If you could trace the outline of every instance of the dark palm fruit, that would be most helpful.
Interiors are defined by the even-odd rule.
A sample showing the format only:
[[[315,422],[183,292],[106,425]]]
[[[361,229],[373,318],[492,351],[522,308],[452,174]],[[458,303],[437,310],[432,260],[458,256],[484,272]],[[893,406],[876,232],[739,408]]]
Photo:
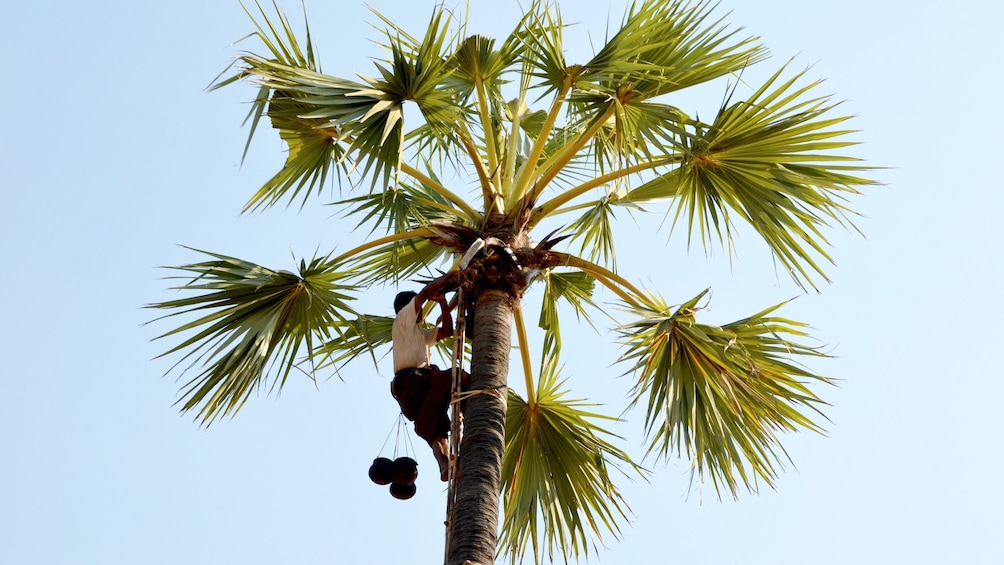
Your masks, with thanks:
[[[417,462],[413,459],[409,457],[399,457],[393,461],[391,476],[393,482],[403,485],[409,485],[414,483],[418,475]]]
[[[417,488],[415,484],[403,484],[392,482],[389,489],[392,496],[397,499],[404,500],[410,499],[415,495]]]
[[[394,464],[390,459],[383,457],[377,457],[373,462],[369,469],[369,478],[375,483],[379,485],[385,485],[391,483]]]

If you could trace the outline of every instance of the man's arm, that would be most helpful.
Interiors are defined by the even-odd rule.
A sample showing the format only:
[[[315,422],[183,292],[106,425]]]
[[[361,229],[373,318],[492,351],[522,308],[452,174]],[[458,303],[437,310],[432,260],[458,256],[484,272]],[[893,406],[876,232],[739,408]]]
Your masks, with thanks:
[[[440,327],[436,337],[437,341],[444,339],[452,335],[454,330],[451,314],[451,309],[443,295],[438,295],[437,300],[441,308]]]
[[[455,289],[456,285],[450,273],[444,275],[432,280],[425,285],[415,298],[415,304],[416,312],[420,312],[423,305],[429,300],[436,300],[438,303],[438,297],[443,297],[449,291]]]
[[[453,306],[447,303],[445,296],[447,289],[451,282],[451,278],[448,274],[435,279],[427,284],[419,293],[414,300],[416,312],[421,318],[422,307],[427,300],[433,300],[439,303],[441,309],[440,326],[436,335],[436,342],[452,335],[453,331],[453,324],[451,313]]]

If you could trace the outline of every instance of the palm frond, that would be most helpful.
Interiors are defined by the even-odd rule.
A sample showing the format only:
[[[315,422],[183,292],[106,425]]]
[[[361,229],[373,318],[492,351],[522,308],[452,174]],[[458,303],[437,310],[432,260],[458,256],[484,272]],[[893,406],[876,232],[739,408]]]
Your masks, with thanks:
[[[504,106],[502,88],[505,83],[503,76],[516,62],[518,43],[512,38],[501,45],[499,49],[495,49],[495,40],[484,36],[474,35],[463,40],[452,59],[454,71],[450,81],[465,99],[473,93],[477,104],[476,110],[479,116],[487,159],[486,166],[496,180],[500,177],[495,173],[503,160],[501,130]]]
[[[183,412],[197,409],[196,418],[207,425],[222,416],[232,416],[242,407],[253,391],[264,389],[280,391],[298,361],[297,354],[313,350],[315,340],[330,339],[340,322],[353,313],[349,304],[354,287],[343,282],[347,277],[324,257],[300,262],[299,274],[273,270],[232,257],[203,251],[211,260],[172,268],[195,276],[177,289],[198,292],[195,296],[151,304],[146,307],[173,311],[153,321],[180,315],[203,314],[157,337],[161,339],[194,332],[160,357],[188,350],[172,369],[187,362],[181,375],[196,367],[202,370],[182,387],[179,403]]]
[[[267,32],[242,2],[242,7],[255,26],[257,31],[244,38],[257,37],[272,54],[272,60],[288,66],[316,71],[320,70],[319,64],[316,60],[306,16],[304,22],[306,32],[305,51],[301,49],[295,33],[276,3],[272,3],[283,31],[280,33],[263,8],[258,0],[256,0],[256,5],[268,30]],[[253,119],[242,157],[242,162],[246,156],[255,131],[269,96],[269,89],[262,87],[245,121]],[[217,76],[208,88],[212,91],[247,77],[248,73],[242,69],[226,78],[222,78],[237,64],[238,59]]]
[[[541,98],[552,92],[562,90],[567,69],[567,65],[564,55],[563,31],[564,27],[559,9],[546,1],[535,0],[526,12],[516,35],[521,43],[521,56],[528,66],[529,72],[540,81],[532,87],[543,90]]]
[[[398,106],[407,101],[412,101],[418,106],[427,124],[437,130],[445,132],[449,136],[458,123],[467,122],[466,106],[462,104],[463,91],[456,89],[456,82],[453,78],[455,68],[451,63],[451,55],[456,46],[450,38],[450,25],[452,18],[441,4],[435,8],[426,29],[426,34],[419,40],[406,33],[398,26],[374,10],[388,27],[385,31],[386,41],[384,47],[390,51],[391,59],[376,63],[380,78],[366,79],[372,88],[380,92],[383,98]]]
[[[365,225],[371,228],[370,234],[382,227],[387,233],[402,233],[435,222],[454,224],[463,224],[462,211],[457,210],[449,200],[425,186],[402,182],[396,187],[390,187],[385,190],[347,199],[334,203],[335,206],[348,208],[347,215],[362,216],[357,225],[357,229]]]
[[[546,554],[552,563],[558,555],[564,559],[586,557],[608,533],[618,538],[621,524],[631,512],[612,480],[611,468],[643,473],[626,453],[607,441],[604,437],[615,437],[600,425],[617,419],[586,410],[593,405],[580,400],[567,399],[556,376],[557,370],[552,364],[541,375],[537,389],[536,403],[531,406],[514,392],[509,393],[506,418],[506,444],[501,473],[504,516],[499,545],[501,551],[514,563],[520,562],[531,547],[535,562],[542,562],[541,555]]]
[[[309,30],[305,22],[306,38],[302,46],[288,20],[273,2],[276,14],[274,21],[256,0],[261,22],[245,7],[245,11],[257,29],[252,35],[264,44],[269,54],[266,58],[246,52],[232,66],[238,66],[236,73],[224,78],[225,70],[209,87],[214,90],[243,79],[253,78],[261,85],[246,120],[252,121],[244,152],[245,157],[261,118],[268,115],[274,127],[290,148],[285,166],[256,192],[245,205],[245,211],[271,206],[283,200],[294,201],[299,199],[302,205],[315,193],[319,193],[332,171],[339,180],[351,163],[344,149],[338,145],[340,133],[326,120],[313,119],[307,116],[315,108],[309,97],[319,91],[342,94],[358,91],[363,85],[329,77],[320,72]]]
[[[414,238],[382,245],[352,258],[346,265],[353,273],[354,281],[361,286],[368,286],[377,283],[399,282],[424,271],[431,275],[435,267],[442,266],[447,256],[448,248],[439,246],[424,238]]]
[[[519,37],[522,43],[523,79],[521,83],[521,97],[525,102],[528,89],[543,90],[540,99],[553,92],[553,98],[539,133],[529,146],[521,166],[517,168],[511,185],[507,185],[506,189],[509,199],[504,205],[507,213],[531,208],[548,182],[536,186],[536,180],[548,167],[553,155],[539,166],[545,146],[549,143],[576,76],[583,70],[580,64],[569,68],[565,63],[562,41],[563,26],[558,8],[536,0],[524,18]],[[559,150],[559,154],[567,153],[562,162],[551,167],[553,175],[559,174],[578,152],[579,146],[563,151]],[[531,76],[541,79],[540,84],[531,84]]]
[[[261,187],[246,205],[246,210],[267,207],[286,199],[293,201],[306,189],[300,201],[305,202],[312,194],[321,190],[329,171],[339,172],[339,179],[356,160],[362,160],[365,171],[370,171],[373,157],[381,150],[366,145],[368,137],[364,127],[372,127],[372,121],[365,126],[359,124],[380,101],[372,96],[360,95],[368,90],[367,85],[326,75],[309,68],[300,67],[248,53],[238,58],[243,66],[237,76],[252,78],[261,86],[251,110],[252,124],[249,143],[262,116],[267,115],[280,136],[290,146],[284,168]],[[231,81],[225,80],[213,86],[217,89]],[[399,149],[388,145],[387,151]],[[390,168],[384,167],[385,177]]]
[[[497,102],[503,101],[502,88],[506,83],[504,76],[517,61],[518,51],[518,42],[512,35],[495,50],[495,39],[479,35],[473,35],[464,39],[452,57],[451,62],[455,70],[449,81],[458,85],[456,90],[469,94],[475,91],[479,85],[483,86],[488,94],[488,99]]]
[[[392,338],[393,317],[366,315],[361,315],[356,318],[338,322],[338,335],[333,339],[327,341],[315,348],[311,353],[318,370],[331,366],[340,368],[350,361],[364,354],[369,354],[374,365],[378,362],[376,349],[390,345]]]
[[[580,254],[586,259],[612,268],[616,268],[616,256],[613,231],[613,226],[616,221],[613,202],[616,198],[617,188],[613,186],[607,196],[596,201],[594,205],[588,207],[580,217],[570,224],[569,229],[573,234],[573,240],[580,242]]]
[[[281,12],[278,27],[262,9],[263,24],[255,23],[259,30],[255,35],[264,42],[271,55],[265,57],[249,53],[239,56],[237,74],[217,81],[211,88],[219,88],[243,78],[251,78],[261,86],[248,117],[253,118],[249,142],[261,117],[267,115],[290,149],[285,167],[258,191],[247,205],[249,209],[271,205],[284,199],[306,198],[321,188],[334,165],[340,165],[339,180],[351,167],[371,180],[371,189],[392,183],[399,168],[404,137],[403,104],[411,100],[418,105],[428,126],[444,132],[465,120],[464,109],[451,89],[441,87],[452,73],[446,61],[447,20],[441,9],[435,14],[426,37],[413,45],[410,37],[389,33],[390,60],[376,63],[379,78],[366,78],[362,83],[325,75],[317,69],[308,32],[306,47],[301,47]],[[448,135],[442,142],[451,143]]]
[[[777,438],[778,431],[823,430],[804,413],[805,409],[823,417],[818,407],[824,404],[807,386],[808,382],[831,383],[829,379],[800,366],[795,358],[826,358],[819,348],[801,344],[785,336],[807,337],[805,324],[772,315],[783,303],[749,317],[720,327],[696,323],[695,315],[707,291],[673,310],[660,298],[650,297],[647,304],[628,308],[638,319],[617,329],[627,350],[619,361],[630,364],[629,373],[637,374],[633,403],[646,405],[645,431],[650,440],[649,451],[661,459],[678,456],[692,459],[692,467],[701,480],[709,476],[719,497],[724,489],[735,498],[741,485],[754,492],[761,480],[771,488],[786,455]]]
[[[751,38],[736,40],[734,32],[726,32],[720,21],[706,23],[711,10],[707,1],[694,5],[668,0],[650,0],[639,4],[632,4],[621,26],[576,77],[569,103],[572,112],[581,121],[589,121],[613,108],[609,122],[596,134],[594,152],[601,173],[612,167],[621,167],[633,161],[664,156],[680,149],[687,136],[686,126],[691,121],[679,108],[651,101],[655,97],[726,75],[763,59],[767,53]]]
[[[541,274],[545,285],[538,325],[544,332],[542,356],[542,373],[549,360],[559,358],[561,346],[560,318],[558,312],[558,304],[563,301],[572,306],[577,318],[593,325],[586,306],[597,307],[592,298],[596,279],[581,271],[557,272],[550,268]]]
[[[685,148],[689,135],[687,126],[693,122],[685,113],[673,106],[635,99],[629,95],[626,100],[617,100],[613,117],[593,139],[591,151],[595,158],[595,168],[601,174],[615,170],[628,168],[631,164],[657,161],[681,152]],[[602,111],[602,106],[593,104],[584,107],[586,111]]]
[[[328,179],[334,177],[340,181],[348,172],[351,162],[345,147],[339,141],[338,130],[323,126],[327,123],[305,117],[313,108],[277,90],[271,96],[267,105],[267,113],[273,126],[287,145],[287,157],[284,166],[255,192],[245,205],[245,212],[271,207],[284,200],[291,204],[299,199],[301,208],[313,197],[321,194]]]
[[[578,90],[626,94],[624,87],[630,85],[630,91],[643,100],[692,86],[727,75],[764,59],[768,53],[753,37],[736,39],[739,30],[728,31],[720,19],[712,22],[708,21],[714,6],[711,2],[686,3],[675,0],[647,0],[631,5],[622,23],[607,42],[585,66],[585,70],[578,78],[575,85]]]
[[[826,277],[817,259],[832,261],[826,250],[828,243],[821,230],[832,223],[854,226],[848,217],[854,213],[845,202],[847,197],[858,193],[857,187],[874,183],[851,173],[870,169],[857,164],[858,160],[832,152],[856,144],[843,138],[853,131],[833,128],[850,118],[843,116],[829,117],[835,105],[826,98],[805,98],[819,81],[800,87],[795,86],[805,71],[775,86],[782,73],[782,68],[747,100],[722,107],[714,123],[695,132],[680,167],[629,192],[621,203],[639,203],[671,198],[675,212],[674,224],[685,215],[690,233],[699,232],[703,245],[708,246],[710,240],[731,241],[732,224],[731,213],[738,214],[763,238],[777,258],[798,284],[814,286],[814,276]]]

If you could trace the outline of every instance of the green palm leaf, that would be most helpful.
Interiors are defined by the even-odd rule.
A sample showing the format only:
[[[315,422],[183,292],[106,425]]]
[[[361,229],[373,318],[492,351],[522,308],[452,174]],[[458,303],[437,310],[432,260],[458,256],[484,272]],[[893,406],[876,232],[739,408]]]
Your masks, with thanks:
[[[642,472],[626,453],[604,440],[602,436],[612,436],[598,422],[617,420],[586,410],[590,405],[581,400],[566,399],[552,363],[542,374],[537,388],[535,404],[530,405],[514,392],[509,393],[506,417],[506,445],[502,468],[502,498],[504,505],[504,519],[500,539],[501,552],[508,555],[513,563],[520,562],[529,546],[533,548],[534,562],[542,562],[541,555],[546,552],[549,561],[554,561],[556,554],[565,560],[589,556],[590,547],[602,542],[604,533],[619,535],[621,522],[626,519],[630,510],[611,480],[610,469],[620,467]]]
[[[833,222],[842,225],[851,224],[845,198],[858,192],[855,186],[872,184],[867,180],[847,173],[868,169],[856,164],[857,159],[833,154],[833,150],[855,144],[841,139],[852,131],[833,128],[849,118],[828,116],[835,105],[826,98],[804,98],[819,82],[800,87],[794,86],[805,71],[776,86],[782,68],[747,100],[723,107],[713,124],[696,130],[680,167],[629,192],[620,203],[638,203],[671,198],[676,211],[674,222],[685,215],[691,232],[698,231],[705,246],[711,238],[731,242],[732,212],[740,216],[764,239],[780,262],[800,285],[813,285],[813,275],[826,277],[816,258],[831,261],[821,229]]]
[[[437,245],[424,238],[414,238],[402,241],[397,241],[383,245],[354,257],[347,263],[347,267],[354,273],[354,281],[361,286],[367,286],[377,283],[395,282],[407,279],[423,271],[431,274],[434,267],[442,266],[448,255],[448,249]]]
[[[269,100],[267,111],[272,124],[288,147],[286,162],[282,169],[256,191],[245,205],[245,212],[270,207],[284,200],[292,201],[300,200],[301,209],[313,196],[321,193],[329,176],[333,173],[340,180],[347,172],[349,163],[345,147],[339,143],[337,130],[323,125],[327,123],[304,117],[312,108],[276,90]]]
[[[719,496],[723,488],[736,497],[740,483],[753,492],[760,480],[772,487],[779,466],[786,457],[776,435],[778,431],[804,429],[822,431],[803,411],[818,412],[823,402],[807,387],[806,382],[831,383],[829,379],[810,372],[793,359],[827,357],[817,348],[798,343],[783,336],[806,337],[805,324],[772,316],[782,303],[742,320],[719,327],[696,323],[695,314],[700,300],[707,294],[706,290],[674,311],[660,299],[650,297],[647,304],[629,309],[639,319],[618,329],[627,350],[620,361],[629,363],[638,380],[633,391],[634,403],[646,404],[646,430],[651,442],[648,450],[663,459],[674,455],[692,458],[695,471],[701,479],[709,476]]]
[[[559,272],[549,269],[540,275],[544,282],[544,293],[538,325],[544,332],[542,361],[542,369],[546,366],[547,360],[557,358],[561,349],[560,318],[558,312],[558,303],[565,301],[572,306],[577,318],[585,320],[592,325],[586,306],[597,307],[592,298],[596,280],[584,272],[578,271]]]
[[[620,26],[595,56],[587,63],[574,84],[581,91],[602,91],[609,95],[624,91],[623,86],[632,85],[630,91],[640,94],[642,99],[647,99],[727,75],[765,58],[766,50],[755,43],[755,38],[735,39],[736,32],[727,32],[720,22],[706,22],[714,6],[710,2],[684,3],[673,0],[648,0],[632,4]]]
[[[496,51],[494,39],[474,34],[462,41],[451,61],[454,71],[448,82],[463,100],[467,100],[472,93],[476,94],[478,121],[481,125],[488,170],[493,172],[493,178],[498,179],[497,171],[503,159],[503,144],[500,136],[503,117],[504,100],[502,94],[502,88],[505,83],[503,76],[516,62],[518,42],[513,34]]]
[[[673,155],[681,151],[690,135],[686,127],[692,121],[684,112],[672,106],[643,100],[638,96],[628,94],[624,100],[616,100],[614,118],[593,138],[591,152],[595,157],[596,169],[600,174],[621,169],[630,164],[643,163],[661,159],[668,155]],[[595,104],[585,107],[586,111],[602,111],[602,106]]]
[[[261,86],[248,116],[252,121],[244,152],[245,156],[262,116],[268,115],[274,127],[289,147],[286,165],[254,194],[245,206],[245,211],[271,206],[285,199],[291,202],[299,198],[303,205],[313,193],[320,191],[333,166],[348,163],[344,148],[338,146],[340,132],[326,120],[307,117],[315,107],[309,103],[309,97],[320,91],[330,94],[332,90],[344,94],[361,90],[365,85],[337,79],[321,74],[315,56],[309,29],[306,27],[306,39],[302,47],[284,14],[276,8],[278,25],[256,1],[261,17],[261,23],[245,9],[258,31],[251,35],[263,42],[271,56],[265,57],[247,53],[238,58],[238,72],[226,78],[219,78],[209,87],[214,90],[242,79],[255,77]],[[353,102],[349,111],[350,115],[365,111],[365,102]]]
[[[175,289],[198,292],[196,296],[151,304],[146,307],[173,311],[157,320],[180,315],[201,314],[198,318],[161,335],[155,339],[195,332],[160,356],[188,350],[172,369],[188,361],[181,374],[197,367],[202,370],[183,386],[179,403],[183,412],[197,410],[195,417],[207,425],[222,416],[233,416],[254,390],[280,390],[298,361],[299,352],[313,349],[315,340],[329,339],[340,321],[352,312],[349,292],[355,287],[343,283],[346,274],[338,271],[323,257],[301,262],[298,274],[273,270],[242,260],[214,253],[202,252],[214,259],[172,268],[195,275],[193,279]]]
[[[378,362],[376,349],[387,346],[392,342],[392,335],[393,317],[366,315],[361,315],[353,320],[338,321],[338,334],[334,339],[327,341],[312,351],[311,356],[316,364],[316,368],[320,369],[332,366],[340,368],[350,361],[364,354],[369,354],[374,365]]]
[[[500,45],[499,49],[495,49],[495,42],[493,38],[477,35],[470,36],[463,40],[451,60],[454,71],[448,82],[456,86],[456,91],[468,95],[483,87],[486,94],[485,99],[498,104],[503,100],[502,88],[506,83],[503,75],[517,62],[518,50],[518,40],[515,32]]]
[[[653,98],[735,72],[764,58],[767,52],[750,38],[738,40],[717,22],[706,22],[711,9],[707,2],[693,5],[665,0],[655,0],[632,5],[618,30],[576,76],[570,106],[579,121],[588,122],[612,105],[614,110],[609,126],[601,130],[594,140],[598,168],[601,173],[612,167],[622,167],[627,160],[661,157],[676,150],[686,134],[684,126],[690,119],[676,107],[653,102]]]
[[[260,118],[266,114],[290,148],[285,167],[262,187],[248,204],[248,208],[271,205],[285,198],[295,199],[305,190],[304,199],[322,186],[333,165],[352,165],[363,176],[372,178],[371,188],[389,184],[399,166],[404,137],[403,104],[410,100],[418,104],[427,125],[445,131],[464,119],[464,111],[453,90],[441,87],[452,72],[446,60],[448,20],[441,9],[435,13],[426,36],[421,42],[388,31],[390,60],[376,63],[379,78],[367,78],[364,83],[341,79],[320,73],[315,62],[308,32],[306,47],[301,47],[281,12],[278,26],[262,11],[264,25],[257,24],[259,31],[255,34],[268,48],[272,56],[264,57],[248,53],[239,57],[239,69],[236,74],[214,83],[215,89],[243,78],[253,78],[261,87],[250,114],[253,118],[250,139]]]
[[[403,233],[435,222],[451,224],[463,224],[462,213],[456,209],[450,201],[434,191],[422,186],[417,186],[410,183],[402,183],[396,187],[390,187],[385,190],[347,199],[334,203],[335,206],[349,207],[347,214],[362,217],[356,227],[370,226],[372,233],[382,227],[389,233]]]
[[[396,124],[403,116],[397,114],[405,101],[414,101],[419,108],[427,124],[444,128],[463,120],[463,106],[459,105],[456,90],[441,87],[451,77],[453,70],[450,65],[449,52],[452,47],[448,42],[450,18],[441,5],[435,11],[427,27],[426,35],[419,42],[375,11],[389,27],[386,32],[387,42],[385,46],[391,53],[391,59],[376,64],[381,78],[366,78],[372,88],[379,92],[381,97],[389,103],[387,111],[391,112]]]
[[[582,215],[570,224],[569,229],[572,233],[573,240],[580,242],[580,254],[588,260],[612,267],[616,267],[616,257],[613,230],[613,226],[616,222],[614,201],[616,197],[616,188],[610,190],[615,197],[604,197],[586,209]]]
[[[522,26],[517,35],[522,44],[522,54],[524,62],[528,65],[530,74],[541,81],[534,88],[544,88],[541,98],[551,92],[563,90],[567,67],[564,55],[563,32],[564,26],[558,6],[539,0],[535,0],[527,10],[522,21]]]
[[[268,114],[275,128],[294,138],[298,135],[323,135],[326,142],[332,144],[345,144],[340,159],[351,159],[354,166],[363,177],[372,174],[371,188],[388,183],[399,164],[403,135],[401,100],[395,100],[393,93],[386,93],[365,84],[329,76],[307,69],[293,67],[251,55],[243,55],[240,60],[246,64],[245,74],[254,76],[261,85],[273,92]],[[277,101],[292,100],[290,105],[276,105]],[[305,162],[301,168],[311,171]],[[288,158],[286,168],[293,165]]]

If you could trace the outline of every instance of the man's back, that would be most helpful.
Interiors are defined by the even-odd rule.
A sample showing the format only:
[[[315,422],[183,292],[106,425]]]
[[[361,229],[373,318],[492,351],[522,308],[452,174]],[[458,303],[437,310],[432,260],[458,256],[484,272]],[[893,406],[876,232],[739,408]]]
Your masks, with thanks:
[[[430,348],[436,341],[437,328],[423,328],[418,325],[419,319],[413,299],[397,313],[392,329],[393,349],[393,360],[395,373],[408,368],[420,368],[427,367],[431,363]]]

